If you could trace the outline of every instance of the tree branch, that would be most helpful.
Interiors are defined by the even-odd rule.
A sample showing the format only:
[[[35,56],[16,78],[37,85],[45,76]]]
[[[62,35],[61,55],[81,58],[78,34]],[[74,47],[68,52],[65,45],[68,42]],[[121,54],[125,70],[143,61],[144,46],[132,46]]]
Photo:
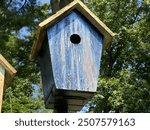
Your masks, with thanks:
[[[12,1],[13,0],[10,0],[8,4],[7,3],[7,8],[11,5]]]
[[[23,9],[26,4],[27,4],[28,0],[25,0],[23,5],[20,7],[19,11]]]

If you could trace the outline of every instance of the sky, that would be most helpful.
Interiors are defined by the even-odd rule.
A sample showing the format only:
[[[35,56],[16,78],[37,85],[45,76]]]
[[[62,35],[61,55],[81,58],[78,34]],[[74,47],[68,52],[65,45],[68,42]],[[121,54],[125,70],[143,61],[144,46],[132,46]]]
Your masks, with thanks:
[[[24,28],[20,29],[18,36],[19,38],[24,39],[25,39],[25,36],[30,34],[29,33],[29,32],[27,27],[22,27]],[[50,4],[50,0],[38,0],[38,2],[42,2],[43,3],[44,2]]]
[[[37,1],[43,2],[50,3],[50,0],[39,0]]]

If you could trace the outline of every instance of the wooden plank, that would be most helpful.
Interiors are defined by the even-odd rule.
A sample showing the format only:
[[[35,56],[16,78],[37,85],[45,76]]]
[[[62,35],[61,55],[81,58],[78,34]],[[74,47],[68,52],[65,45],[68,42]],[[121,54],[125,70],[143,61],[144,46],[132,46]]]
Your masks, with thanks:
[[[45,38],[44,43],[42,46],[41,52],[39,56],[40,56],[40,65],[41,73],[42,77],[41,75],[42,80],[43,90],[44,98],[45,102],[46,102],[50,94],[53,87],[55,87],[54,84],[55,86],[53,75],[51,62],[49,49],[47,38]]]
[[[34,43],[31,54],[31,58],[35,58],[38,54],[38,53],[40,50],[41,45],[43,42],[43,38],[44,38],[43,36],[41,37],[45,31],[46,28],[50,26],[51,26],[57,22],[61,20],[67,15],[68,15],[69,12],[75,9],[76,9],[86,17],[91,23],[94,26],[104,35],[104,40],[105,46],[106,48],[109,44],[108,43],[113,39],[111,38],[115,35],[103,22],[88,9],[82,2],[78,0],[75,0],[69,4],[55,14],[50,17],[44,21],[39,24],[38,28],[37,41]]]
[[[55,103],[59,103],[59,101],[65,101],[67,103],[68,107],[68,112],[75,112],[81,110],[82,107],[87,103],[89,99],[93,97],[95,93],[91,93],[89,92],[85,93],[85,92],[72,91],[68,90],[56,90],[54,89],[52,93],[49,96],[49,97],[45,103],[45,107],[48,109],[54,109],[54,105]]]
[[[68,112],[75,112],[79,111],[84,107],[82,106],[72,105],[68,105]],[[48,107],[48,109],[54,109],[54,104],[50,104]]]
[[[68,98],[57,96],[59,97],[55,97],[55,99],[53,97],[49,103],[50,104],[54,104],[56,99],[57,100],[59,100],[61,97],[61,99],[64,98],[62,99],[67,100],[67,104],[69,105],[73,105],[82,106],[87,102],[87,100],[75,99],[76,98],[72,99],[66,99]]]
[[[73,90],[75,91],[71,90],[59,89],[53,89],[52,94],[54,96],[59,96],[57,95],[61,96],[65,96],[72,97],[70,96],[75,97],[76,97],[76,100],[78,96],[79,97],[82,99],[83,97],[83,99],[87,99],[93,97],[93,94],[94,96],[95,92],[90,92],[86,91],[88,92],[83,91],[79,91]]]
[[[103,38],[102,34],[93,26],[88,22],[86,20],[78,11],[72,11],[71,13],[58,23],[52,27],[48,28],[48,34],[47,32],[50,51],[53,73],[56,86],[56,89],[63,89],[81,91],[86,91],[95,92],[97,89],[97,85],[100,66],[100,62],[102,50]],[[81,39],[79,43],[80,44],[74,44],[70,39],[73,34],[75,34]]]
[[[75,112],[79,111],[84,107],[82,106],[77,106],[69,105],[68,108],[68,112],[71,111],[75,111]]]
[[[0,66],[0,112],[1,114],[2,106],[3,94],[4,86],[5,72],[5,70],[3,66],[1,64]]]
[[[13,65],[10,65],[6,59],[0,54],[0,65],[2,65],[6,70],[6,72],[7,70],[9,74],[13,76],[13,74],[14,76],[17,71],[11,66]]]
[[[40,52],[41,48],[45,38],[46,32],[43,28],[39,27],[38,28],[38,29],[36,33],[36,37],[37,36],[32,47],[31,54],[29,58],[31,59],[29,60],[31,60],[37,56]]]
[[[4,57],[0,54],[0,65],[4,67],[2,68],[5,68],[6,72],[5,73],[5,83],[4,84],[5,88],[3,89],[7,89],[6,88],[9,84],[16,73],[18,71],[14,70],[16,69],[12,67]]]

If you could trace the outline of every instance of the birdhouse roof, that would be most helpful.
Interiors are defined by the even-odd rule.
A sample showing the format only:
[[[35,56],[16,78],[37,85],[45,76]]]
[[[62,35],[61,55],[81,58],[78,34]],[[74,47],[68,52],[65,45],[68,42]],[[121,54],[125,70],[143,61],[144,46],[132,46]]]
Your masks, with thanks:
[[[104,47],[107,48],[113,37],[115,35],[102,21],[86,7],[82,2],[78,0],[75,0],[69,4],[56,13],[51,16],[39,24],[38,27],[36,39],[34,44],[33,45],[31,55],[31,57],[29,58],[33,59],[37,56],[41,48],[43,41],[45,37],[46,31],[47,28],[53,25],[61,20],[73,10],[75,10],[79,11],[82,15],[86,17],[86,18],[94,27],[98,29],[104,37]]]
[[[4,57],[0,54],[0,65],[4,68],[6,72],[5,75],[5,89],[7,87],[16,73],[18,71],[14,70],[16,69],[12,67]]]

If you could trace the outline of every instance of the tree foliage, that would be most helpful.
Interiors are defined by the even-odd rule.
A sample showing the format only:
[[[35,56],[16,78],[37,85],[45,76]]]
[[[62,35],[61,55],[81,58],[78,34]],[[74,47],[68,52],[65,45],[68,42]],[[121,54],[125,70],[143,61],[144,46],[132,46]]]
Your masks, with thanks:
[[[90,107],[89,112],[150,112],[150,59],[150,21],[150,1],[148,0],[86,0],[87,5],[112,31],[116,33],[116,35],[110,45],[110,47],[103,52],[101,67],[98,85],[97,93],[89,103]],[[40,75],[39,66],[37,61],[29,61],[29,56],[31,51],[31,47],[35,39],[36,25],[50,15],[49,14],[50,5],[39,3],[35,0],[0,0],[0,52],[17,70],[17,74],[9,88],[5,92],[3,104],[3,112],[50,112],[44,109],[43,98],[41,92],[42,91],[40,83]]]
[[[150,112],[150,68],[150,24],[149,22],[150,18],[150,0],[124,0],[120,1],[114,0],[97,0],[89,2],[89,6],[101,20],[105,22],[113,31],[117,33],[117,34],[110,45],[110,47],[105,51],[103,55],[99,80],[98,85],[98,92],[95,96],[91,102],[91,106],[95,103],[95,107],[91,107],[91,110],[95,112]]]
[[[39,85],[40,81],[40,76],[38,64],[36,61],[33,62],[29,60],[29,56],[31,51],[31,47],[34,41],[35,33],[37,24],[45,18],[48,14],[49,5],[45,4],[40,4],[36,3],[36,0],[23,0],[25,1],[19,0],[14,1],[12,0],[2,0],[0,4],[0,14],[1,12],[0,19],[0,53],[16,68],[17,72],[17,74],[9,88],[5,91],[2,111],[5,112],[41,112],[41,111],[45,112],[48,111],[44,109],[43,99],[41,92],[41,88],[40,88],[36,86],[34,88],[34,84],[35,84]]]

